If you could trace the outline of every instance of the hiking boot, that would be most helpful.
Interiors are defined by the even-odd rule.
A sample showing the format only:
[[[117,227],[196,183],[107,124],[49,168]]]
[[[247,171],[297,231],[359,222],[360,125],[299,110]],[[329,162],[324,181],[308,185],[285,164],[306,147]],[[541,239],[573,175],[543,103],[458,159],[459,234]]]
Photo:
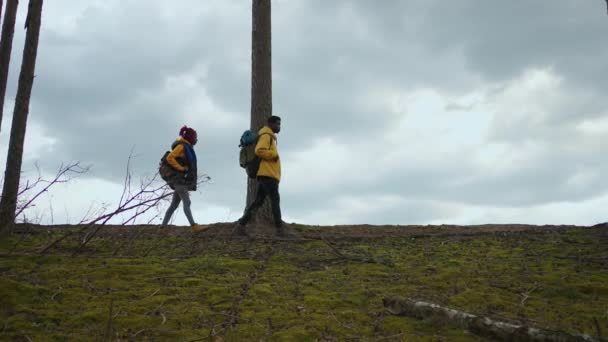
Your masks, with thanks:
[[[202,232],[207,231],[210,227],[207,225],[203,225],[195,224],[191,226],[192,232]]]

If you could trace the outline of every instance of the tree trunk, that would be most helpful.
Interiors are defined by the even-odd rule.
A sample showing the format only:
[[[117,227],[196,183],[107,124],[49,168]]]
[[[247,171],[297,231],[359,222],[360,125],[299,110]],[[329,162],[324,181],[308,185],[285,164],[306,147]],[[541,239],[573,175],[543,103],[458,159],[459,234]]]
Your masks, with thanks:
[[[15,214],[20,177],[26,127],[31,93],[33,84],[41,21],[41,17],[43,0],[30,0],[28,10],[25,26],[27,30],[23,52],[23,56],[16,97],[9,143],[5,173],[4,185],[0,202],[0,231],[9,232],[15,220]]]
[[[257,130],[266,124],[267,120],[272,114],[272,88],[271,57],[271,0],[252,0],[252,76],[251,99],[251,119],[250,126],[252,130]],[[253,221],[259,223],[271,223],[272,219],[270,201],[267,199],[262,207],[253,217]],[[247,192],[247,207],[254,201],[257,182],[255,179],[248,179]]]
[[[3,116],[3,112],[8,76],[14,32],[15,23],[18,5],[18,0],[8,0],[6,6],[0,41],[0,131]],[[2,1],[0,0],[0,11],[2,7]]]

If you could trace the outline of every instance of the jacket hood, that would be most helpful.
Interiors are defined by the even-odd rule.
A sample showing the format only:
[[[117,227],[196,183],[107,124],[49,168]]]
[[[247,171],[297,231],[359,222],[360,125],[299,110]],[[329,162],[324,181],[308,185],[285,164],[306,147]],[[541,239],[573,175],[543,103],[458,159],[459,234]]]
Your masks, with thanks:
[[[182,137],[180,137],[172,144],[172,148],[176,148],[174,147],[178,145],[176,144],[182,143],[186,143],[186,144],[191,146],[191,143],[189,141]]]
[[[270,127],[266,126],[265,126],[258,131],[258,135],[265,134],[270,134],[274,135],[274,133]]]

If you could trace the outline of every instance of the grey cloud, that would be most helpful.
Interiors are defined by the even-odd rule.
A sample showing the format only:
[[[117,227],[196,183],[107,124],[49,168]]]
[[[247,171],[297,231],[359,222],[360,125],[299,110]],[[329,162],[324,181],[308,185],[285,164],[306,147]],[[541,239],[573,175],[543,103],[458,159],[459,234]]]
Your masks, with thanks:
[[[412,196],[414,198],[432,199],[483,206],[488,204],[507,207],[520,207],[557,202],[574,202],[588,200],[604,194],[608,191],[608,185],[601,175],[608,171],[608,164],[596,156],[606,154],[608,147],[607,141],[600,139],[589,139],[579,136],[562,136],[562,140],[549,145],[539,144],[540,152],[530,153],[526,151],[525,145],[516,146],[510,157],[528,155],[528,158],[514,158],[514,165],[509,165],[503,169],[491,170],[482,168],[478,165],[466,159],[460,160],[456,158],[446,160],[446,169],[439,171],[438,166],[422,167],[415,167],[408,183],[401,180],[396,170],[386,175],[381,192]],[[570,182],[575,176],[590,173],[590,178],[579,184]]]
[[[335,189],[320,189],[317,196],[285,192],[285,210],[305,219],[307,213],[334,208],[337,195],[361,196],[392,194],[417,200],[519,206],[562,200],[582,200],[607,191],[598,178],[572,189],[562,184],[580,170],[576,165],[604,170],[595,153],[605,153],[602,141],[594,148],[572,130],[581,117],[593,118],[605,115],[603,97],[608,71],[608,47],[605,36],[607,22],[600,3],[574,1],[513,3],[501,1],[386,1],[381,4],[367,1],[273,1],[273,63],[274,111],[284,119],[280,145],[282,155],[308,149],[316,138],[333,137],[346,145],[368,139],[378,143],[399,118],[382,106],[365,102],[380,89],[403,94],[422,88],[433,88],[448,96],[460,95],[517,79],[530,67],[552,68],[566,80],[562,91],[568,98],[537,126],[510,118],[496,121],[495,131],[488,132],[488,142],[499,141],[517,145],[523,136],[557,147],[507,174],[492,174],[476,165],[466,154],[445,157],[442,161],[412,166],[408,160],[379,172],[376,178]],[[77,20],[76,31],[43,28],[31,116],[59,139],[57,150],[60,155],[46,156],[46,162],[75,159],[94,164],[96,175],[115,181],[122,179],[125,160],[132,146],[137,147],[136,169],[153,173],[160,158],[184,122],[185,85],[175,84],[173,89],[166,89],[166,80],[183,74],[196,79],[196,89],[207,94],[220,113],[200,113],[202,123],[229,112],[242,122],[216,128],[200,126],[201,142],[197,149],[202,167],[214,180],[202,193],[209,201],[232,208],[241,207],[245,177],[236,164],[236,140],[248,123],[250,97],[250,3],[224,2],[209,3],[215,11],[205,11],[200,2],[179,3],[180,16],[167,15],[160,3],[143,6],[138,1],[124,1],[86,9]],[[427,206],[407,214],[388,210],[357,219],[365,221],[429,220],[450,213],[439,206]],[[438,153],[431,144],[421,154]],[[576,100],[568,94],[585,94]],[[456,111],[470,108],[450,106]],[[330,161],[318,160],[319,167]]]
[[[570,79],[586,86],[595,87],[599,80],[597,73],[608,70],[608,58],[594,58],[608,55],[608,46],[605,33],[608,24],[603,16],[601,3],[592,1],[582,2],[574,0],[565,0],[557,2],[546,2],[538,1],[515,3],[500,1],[490,1],[481,3],[476,1],[442,2],[435,2],[436,8],[435,13],[441,13],[442,26],[434,25],[435,29],[428,31],[430,40],[436,46],[447,48],[462,48],[466,56],[470,70],[490,79],[508,79],[531,67],[553,66]],[[432,21],[427,21],[428,26],[432,26]]]

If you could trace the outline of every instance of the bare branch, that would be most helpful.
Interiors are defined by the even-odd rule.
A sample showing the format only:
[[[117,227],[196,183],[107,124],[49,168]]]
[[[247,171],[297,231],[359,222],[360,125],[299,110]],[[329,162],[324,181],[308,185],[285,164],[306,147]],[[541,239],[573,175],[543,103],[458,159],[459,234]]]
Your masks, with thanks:
[[[52,180],[45,180],[41,177],[39,168],[37,166],[39,174],[37,180],[32,183],[26,183],[26,186],[20,194],[21,195],[34,188],[41,183],[46,183],[46,186],[41,189],[41,190],[19,207],[15,215],[18,216],[31,206],[35,202],[38,197],[47,192],[53,185],[67,182],[71,179],[70,176],[75,175],[81,175],[89,171],[90,167],[82,167],[79,162],[73,162],[65,166],[63,162]]]
[[[109,221],[117,216],[121,217],[121,225],[133,224],[140,217],[153,210],[158,211],[148,223],[161,216],[160,205],[163,201],[167,201],[169,196],[172,196],[173,192],[165,182],[161,180],[157,173],[151,177],[144,177],[139,180],[139,188],[135,192],[132,187],[132,175],[131,166],[133,158],[132,152],[127,161],[127,169],[120,198],[114,209],[108,212],[108,206],[104,207],[98,216],[88,220],[84,227],[79,230],[68,232],[51,243],[41,250],[40,253],[44,253],[58,244],[69,236],[81,233],[91,228],[93,228],[83,239],[73,255],[80,253],[84,248]],[[197,184],[199,185],[210,180],[210,176],[204,175],[199,178]],[[85,217],[90,217],[91,208],[90,208]],[[114,253],[116,253],[121,247],[119,246]]]

